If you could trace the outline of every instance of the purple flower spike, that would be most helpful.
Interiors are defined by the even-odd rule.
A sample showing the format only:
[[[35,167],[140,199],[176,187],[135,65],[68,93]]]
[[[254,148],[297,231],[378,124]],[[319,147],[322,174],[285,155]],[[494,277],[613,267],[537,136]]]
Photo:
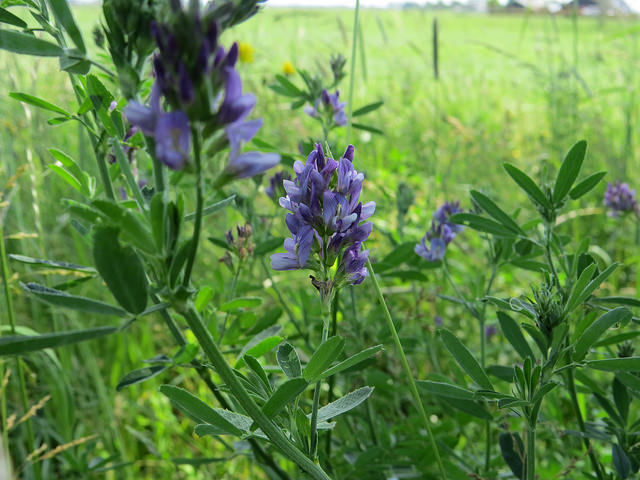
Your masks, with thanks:
[[[344,109],[347,103],[339,101],[339,93],[338,89],[334,94],[331,94],[324,88],[320,98],[316,99],[313,106],[308,105],[304,107],[304,112],[308,115],[314,118],[319,118],[324,117],[326,113],[335,126],[345,126],[347,123],[347,117]]]
[[[614,218],[626,213],[633,212],[638,213],[638,204],[635,189],[630,189],[628,184],[617,181],[615,185],[609,183],[604,196],[604,204],[609,210],[608,215]]]
[[[459,207],[459,202],[447,202],[434,212],[431,228],[426,233],[420,243],[416,244],[414,249],[415,253],[431,262],[435,262],[443,259],[448,245],[456,238],[456,234],[462,231],[463,227],[449,221],[449,217],[454,214],[462,211]],[[427,240],[429,244],[427,247]]]
[[[286,196],[280,198],[280,205],[289,211],[286,217],[286,223],[292,235],[285,243],[286,253],[279,253],[272,256],[272,267],[277,270],[294,269],[309,267],[315,269],[320,279],[314,278],[314,285],[327,291],[343,283],[360,284],[367,276],[366,263],[369,251],[362,251],[362,244],[370,235],[372,228],[371,222],[365,221],[372,216],[375,210],[375,201],[364,205],[359,201],[364,175],[353,168],[354,146],[349,146],[339,162],[325,156],[321,144],[316,144],[315,148],[308,156],[305,164],[299,161],[294,163],[295,180],[281,180]],[[337,261],[334,279],[325,277]]]
[[[164,114],[158,120],[154,136],[156,141],[156,153],[159,160],[170,168],[176,170],[181,169],[188,160],[190,148],[190,133],[189,120],[185,112],[177,111]]]

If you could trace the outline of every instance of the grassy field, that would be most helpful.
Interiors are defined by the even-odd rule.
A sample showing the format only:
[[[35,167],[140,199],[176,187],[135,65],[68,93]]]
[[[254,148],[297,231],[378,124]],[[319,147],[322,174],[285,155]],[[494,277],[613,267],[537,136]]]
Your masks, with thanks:
[[[552,17],[544,15],[478,15],[443,12],[364,9],[361,13],[361,46],[356,66],[354,108],[382,99],[385,105],[366,119],[385,134],[356,131],[351,141],[356,145],[356,167],[366,173],[365,199],[379,203],[369,247],[374,258],[381,259],[400,241],[417,242],[429,226],[433,210],[446,199],[459,199],[469,209],[468,191],[475,187],[499,199],[506,210],[521,206],[526,198],[507,182],[501,165],[511,161],[536,179],[549,168],[557,168],[566,150],[582,137],[588,140],[587,171],[608,170],[607,180],[625,180],[637,186],[640,145],[637,99],[640,29],[634,19]],[[46,443],[48,451],[63,444],[69,446],[42,463],[47,478],[84,478],[91,462],[113,456],[92,478],[219,479],[264,478],[242,454],[227,462],[234,449],[213,438],[200,439],[191,433],[191,421],[178,413],[156,390],[163,383],[185,383],[193,391],[206,392],[187,368],[116,392],[118,380],[156,354],[176,352],[158,320],[146,316],[118,337],[30,357],[26,374],[30,405],[52,396],[33,419],[38,445]],[[47,149],[54,147],[69,153],[90,171],[96,171],[89,143],[78,124],[47,125],[48,114],[8,98],[9,91],[29,92],[66,108],[75,108],[69,80],[53,59],[26,60],[0,51],[0,185],[17,175],[17,188],[2,209],[8,252],[91,265],[90,244],[75,230],[60,198],[75,198],[75,193],[46,167],[54,161]],[[288,60],[297,68],[329,74],[328,57],[335,52],[350,57],[352,10],[265,9],[258,17],[228,33],[224,41],[241,40],[254,48],[252,61],[239,66],[247,89],[259,97],[256,113],[266,120],[259,138],[297,155],[298,142],[318,132],[314,121],[267,88]],[[442,274],[427,272],[428,281],[408,283],[389,276],[383,285],[398,312],[401,334],[419,377],[446,362],[432,340],[436,314],[472,345],[478,342],[474,322],[463,315],[460,307],[436,299],[436,293],[450,293]],[[631,246],[638,232],[633,222],[608,219],[602,207],[603,185],[581,200],[577,216],[562,223],[563,232],[579,240],[586,232],[599,241],[601,258],[626,261],[615,281],[619,292],[635,297],[640,275],[636,273],[637,254]],[[12,263],[11,286],[21,331],[47,332],[98,325],[97,320],[56,310],[26,298],[17,281],[54,284],[71,279],[71,273],[54,269],[43,271]],[[377,387],[373,410],[384,412],[386,403],[405,409],[407,403],[391,385],[400,370],[388,333],[364,300],[373,292],[367,284],[356,293],[361,301],[356,326],[344,326],[348,336],[369,344],[385,343],[388,347],[381,362],[387,366],[371,373],[366,380]],[[581,463],[580,441],[572,439],[557,445],[564,426],[561,420],[540,425],[540,478],[555,478],[568,468],[556,452],[567,448],[576,462]],[[484,265],[477,234],[461,237],[449,260],[456,278],[474,276]],[[471,444],[483,426],[446,420],[434,424],[447,446],[480,457],[483,446]],[[233,275],[217,267],[223,250],[208,242],[197,272],[203,284],[212,284],[223,299]],[[304,272],[275,277],[298,319],[316,315],[307,295],[295,288],[290,276],[305,282]],[[239,291],[266,297],[270,308],[278,301],[264,270],[256,262],[239,281]],[[402,232],[398,232],[395,195],[399,182],[406,182],[417,195]],[[207,220],[205,235],[219,238],[241,218],[233,213]],[[496,279],[496,289],[504,296],[520,294],[525,283],[505,271]],[[79,7],[74,11],[87,39],[101,12],[94,7]],[[28,457],[24,427],[11,430],[11,448],[14,461]],[[432,22],[437,18],[439,29],[439,80],[434,79],[432,64]],[[9,411],[21,415],[16,375],[9,375]],[[504,339],[496,336],[489,341],[487,355],[492,363],[504,358]],[[563,419],[568,400],[561,399],[547,411],[548,418]],[[258,195],[257,209],[268,216],[275,210],[266,195]],[[337,130],[334,139],[340,151],[345,145],[345,130]],[[284,222],[276,216],[272,229],[284,236]],[[89,282],[78,289],[87,295],[99,289]],[[385,415],[368,420],[383,430]],[[390,431],[380,444],[391,443],[398,431]],[[240,191],[253,193],[253,183],[247,181]],[[282,318],[287,335],[296,331]],[[30,467],[20,474],[32,479]]]

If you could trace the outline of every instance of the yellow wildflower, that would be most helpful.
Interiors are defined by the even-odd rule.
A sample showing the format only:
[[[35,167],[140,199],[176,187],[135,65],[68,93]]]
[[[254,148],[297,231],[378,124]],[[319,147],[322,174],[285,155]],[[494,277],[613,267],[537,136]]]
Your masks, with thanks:
[[[283,63],[282,70],[285,75],[291,75],[291,74],[295,73],[295,68],[293,64],[289,61],[288,60]]]
[[[252,45],[246,42],[238,42],[239,56],[239,60],[244,63],[249,63],[253,62],[255,49]]]

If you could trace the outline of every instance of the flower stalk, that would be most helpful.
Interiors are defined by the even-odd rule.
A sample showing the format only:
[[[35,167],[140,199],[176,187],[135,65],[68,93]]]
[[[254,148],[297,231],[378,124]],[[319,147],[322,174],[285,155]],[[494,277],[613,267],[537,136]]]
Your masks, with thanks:
[[[438,467],[442,479],[446,480],[447,476],[444,467],[436,441],[432,431],[430,423],[416,385],[414,377],[408,362],[394,323],[388,308],[381,289],[374,272],[373,267],[369,259],[367,259],[366,266],[373,283],[379,302],[382,307],[389,330],[391,331],[395,346],[398,351],[404,371],[410,386],[410,390],[428,436]]]

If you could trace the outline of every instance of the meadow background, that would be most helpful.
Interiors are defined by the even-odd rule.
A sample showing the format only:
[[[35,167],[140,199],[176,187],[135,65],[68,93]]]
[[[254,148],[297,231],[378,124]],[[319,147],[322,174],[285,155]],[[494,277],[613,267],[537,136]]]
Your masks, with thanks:
[[[608,170],[607,181],[624,180],[637,186],[640,144],[637,99],[640,29],[635,18],[593,18],[524,14],[502,15],[463,14],[443,11],[362,9],[353,108],[379,100],[385,105],[366,119],[385,134],[355,131],[356,167],[366,173],[365,201],[375,199],[378,205],[369,247],[375,260],[382,258],[401,242],[417,242],[429,226],[433,210],[446,199],[458,199],[469,209],[468,190],[474,187],[500,200],[507,211],[523,205],[524,197],[506,178],[501,164],[511,161],[536,179],[546,166],[557,167],[567,149],[578,139],[588,139],[587,171]],[[35,355],[27,362],[28,395],[31,405],[52,396],[33,418],[38,441],[49,449],[79,441],[43,462],[51,478],[81,478],[97,458],[110,459],[94,471],[94,478],[230,478],[261,478],[241,454],[230,463],[228,446],[218,440],[196,438],[188,424],[155,389],[162,383],[183,380],[167,374],[121,391],[114,390],[120,378],[154,355],[173,351],[159,322],[146,318],[121,335]],[[47,124],[48,114],[8,98],[9,91],[20,91],[46,98],[65,108],[73,108],[73,94],[67,77],[54,59],[25,59],[0,51],[0,184],[18,182],[1,209],[8,252],[91,265],[90,245],[76,232],[59,198],[73,198],[75,193],[46,167],[54,161],[47,149],[54,146],[70,154],[89,170],[95,170],[87,138],[73,122],[53,127]],[[335,52],[350,57],[353,13],[350,9],[264,9],[257,17],[226,34],[225,42],[239,40],[252,47],[252,59],[239,67],[247,90],[258,94],[257,114],[266,120],[260,138],[296,156],[299,142],[317,133],[317,125],[300,110],[291,111],[288,102],[268,88],[285,63],[329,76],[328,57]],[[390,274],[383,276],[385,290],[398,314],[398,326],[419,378],[438,367],[441,349],[431,341],[436,314],[469,345],[477,344],[477,325],[458,307],[435,297],[450,290],[438,271],[425,271],[422,278],[411,280]],[[578,239],[588,232],[600,245],[595,255],[626,263],[614,279],[618,293],[635,297],[640,278],[636,268],[638,228],[634,221],[608,218],[602,204],[605,183],[581,199],[578,214],[564,220],[562,230]],[[60,271],[35,270],[12,262],[12,290],[21,331],[47,332],[95,325],[94,319],[55,309],[28,299],[17,282],[67,280]],[[306,280],[303,271],[271,279],[256,265],[256,275],[240,279],[241,290],[266,297],[267,307],[278,304],[270,282],[278,282],[295,316],[306,319],[309,300],[292,279]],[[582,462],[579,441],[562,439],[562,420],[539,427],[540,478],[554,478],[568,467],[553,456],[556,448],[574,448],[576,462]],[[346,333],[365,342],[391,344],[389,335],[371,303],[368,283],[356,292],[357,324]],[[483,262],[478,235],[470,231],[459,236],[449,254],[453,274],[462,281],[478,274]],[[366,380],[378,390],[369,402],[375,412],[385,411],[385,403],[408,404],[391,385],[399,370],[391,347],[383,354],[387,372],[376,370]],[[472,442],[481,427],[438,422],[434,428],[453,448],[480,455],[483,447]],[[196,274],[224,290],[232,275],[216,267],[223,250],[208,242]],[[397,230],[396,193],[399,182],[406,182],[417,195],[402,231]],[[91,31],[101,15],[98,7],[75,7],[76,18],[93,48]],[[239,218],[224,215],[207,219],[205,235],[219,238]],[[515,283],[507,270],[495,281],[501,297],[522,294],[522,277]],[[28,457],[23,427],[10,432],[14,460]],[[439,28],[439,79],[434,79],[432,64],[432,21],[437,17]],[[8,376],[9,411],[20,411],[16,375]],[[489,340],[489,363],[504,355],[505,341],[498,335]],[[547,402],[549,415],[561,420],[567,401]],[[259,195],[258,210],[271,215],[274,207],[265,195]],[[278,215],[272,228],[284,236],[284,223]],[[333,136],[342,150],[345,132],[338,129]],[[80,290],[89,293],[97,289],[89,283]],[[369,451],[369,463],[382,454]],[[384,417],[370,421],[384,427]],[[283,317],[286,332],[295,332]]]

